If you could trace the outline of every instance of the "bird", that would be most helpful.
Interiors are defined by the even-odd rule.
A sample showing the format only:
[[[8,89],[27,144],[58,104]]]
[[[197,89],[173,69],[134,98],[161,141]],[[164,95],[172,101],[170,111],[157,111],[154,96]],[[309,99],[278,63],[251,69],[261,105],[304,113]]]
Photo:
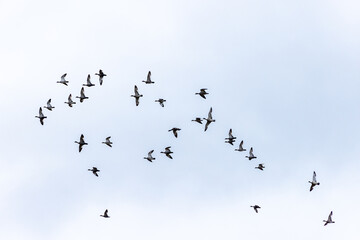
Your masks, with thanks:
[[[90,80],[91,78],[90,74],[88,74],[87,79],[87,83],[82,85],[84,86],[91,87],[96,85],[94,84],[92,84]]]
[[[260,164],[256,167],[254,167],[260,170],[263,171],[263,170],[265,167],[263,163]]]
[[[104,144],[109,145],[107,146],[112,147],[112,145],[110,145],[114,143],[110,141],[111,136],[110,136],[108,137],[107,137],[105,142],[101,142]]]
[[[202,124],[202,119],[198,117],[193,120],[190,121],[192,121],[199,122],[197,123]]]
[[[88,169],[88,171],[92,171],[93,175],[94,174],[97,178],[98,176],[97,172],[100,172],[100,170],[99,170],[95,167],[91,168],[93,169]]]
[[[146,84],[152,84],[156,82],[151,81],[151,71],[149,71],[147,76],[147,80],[145,81],[144,80],[141,82],[145,82]]]
[[[104,213],[104,215],[99,215],[102,217],[106,218],[110,218],[110,216],[108,214],[108,209],[106,209]]]
[[[312,181],[308,181],[310,184],[311,182],[310,191],[312,191],[316,185],[321,185],[319,184],[321,183],[317,182],[316,177],[316,173],[314,170],[313,175],[313,180]]]
[[[44,119],[48,117],[44,116],[43,112],[42,114],[42,109],[40,106],[39,111],[39,116],[35,116],[35,117],[40,119],[41,126],[42,125],[44,124]]]
[[[146,159],[151,162],[157,158],[153,158],[152,156],[152,152],[153,154],[154,150],[151,150],[148,154],[148,156],[143,158]]]
[[[250,160],[257,158],[258,157],[254,156],[253,151],[253,149],[252,146],[249,152],[249,156],[246,156],[246,158],[248,158]]]
[[[173,153],[170,149],[171,147],[170,146],[165,148],[165,152],[160,152],[163,153],[168,157],[171,159],[173,159],[171,155],[169,155]]]
[[[75,143],[79,144],[79,152],[81,152],[83,145],[87,145],[89,144],[84,141],[84,136],[82,133],[80,137],[80,142],[75,141]]]
[[[72,101],[72,94],[70,94],[68,98],[68,102],[63,102],[69,105],[69,107],[72,107],[73,104],[76,104],[76,102]]]
[[[255,212],[258,213],[258,209],[262,208],[261,207],[257,205],[253,205],[255,206],[249,206],[253,208],[254,208]]]
[[[155,102],[159,102],[159,103],[163,108],[164,106],[164,102],[166,102],[166,100],[161,98],[157,99],[159,100],[155,100]]]
[[[134,91],[135,95],[131,95],[131,97],[134,97],[136,101],[136,106],[140,105],[139,104],[139,98],[144,96],[142,94],[141,96],[138,92],[138,88],[135,84],[134,89]]]
[[[212,117],[212,107],[211,107],[209,112],[208,114],[208,118],[202,118],[207,121],[205,126],[205,130],[203,131],[206,131],[207,130],[210,123],[215,122],[214,118],[213,120]]]
[[[103,77],[108,75],[104,74],[102,70],[100,68],[99,73],[96,73],[94,74],[99,76],[99,81],[101,86],[103,83]]]
[[[239,148],[237,149],[234,150],[236,151],[240,151],[238,152],[245,151],[247,150],[243,148],[243,140],[242,140],[239,145]]]
[[[61,77],[61,81],[57,81],[57,83],[61,83],[67,86],[69,86],[66,84],[70,81],[66,81],[65,78],[67,74],[67,73],[63,74]]]
[[[81,88],[80,97],[78,96],[75,97],[78,98],[79,98],[81,103],[86,99],[87,99],[89,98],[85,96],[84,91],[84,87]]]
[[[195,93],[195,95],[199,95],[203,98],[206,99],[206,96],[205,95],[209,94],[205,91],[208,90],[206,88],[202,88],[202,90],[201,88],[199,93]]]
[[[169,130],[168,131],[169,133],[171,130],[176,138],[178,137],[177,131],[178,131],[182,130],[179,128],[175,128],[177,127],[173,128]]]
[[[50,98],[47,102],[47,106],[44,106],[44,108],[49,109],[47,110],[52,111],[53,108],[56,108],[51,105],[51,100]]]
[[[224,142],[231,144],[232,146],[234,141],[235,143],[236,136],[235,138],[232,134],[232,129],[230,129],[229,132],[229,137],[224,139],[227,140]]]
[[[329,215],[327,220],[323,220],[323,222],[325,222],[324,226],[325,226],[330,223],[334,223],[336,222],[332,220],[332,218],[333,212],[331,211]]]

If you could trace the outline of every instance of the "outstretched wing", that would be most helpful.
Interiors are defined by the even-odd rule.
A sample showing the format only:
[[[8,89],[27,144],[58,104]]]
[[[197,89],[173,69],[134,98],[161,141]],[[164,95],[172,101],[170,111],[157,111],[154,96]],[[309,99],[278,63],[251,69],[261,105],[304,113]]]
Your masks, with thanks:
[[[65,81],[65,76],[66,78],[67,73],[66,73],[62,75],[61,78],[62,81]]]
[[[331,222],[332,222],[332,216],[333,212],[331,211],[328,217],[328,221]]]
[[[111,136],[110,136],[106,138],[106,141],[110,141]]]
[[[40,118],[44,117],[44,116],[42,112],[42,108],[40,106],[39,111],[39,116]]]
[[[208,115],[208,119],[212,119],[212,107],[211,107],[209,112]]]
[[[84,86],[83,88],[82,86],[81,91],[80,93],[82,98],[86,97],[85,96],[84,91]]]
[[[71,102],[72,102],[72,94],[70,94],[68,98],[68,101]]]
[[[316,172],[314,170],[313,175],[313,182],[316,183],[317,182],[316,179]]]
[[[135,84],[134,89],[135,95],[139,95],[138,90],[138,88]]]
[[[147,77],[147,81],[150,82],[151,82],[151,71],[149,71]]]
[[[90,74],[88,74],[87,79],[87,84],[90,85],[91,85],[91,80],[90,82],[91,77]]]

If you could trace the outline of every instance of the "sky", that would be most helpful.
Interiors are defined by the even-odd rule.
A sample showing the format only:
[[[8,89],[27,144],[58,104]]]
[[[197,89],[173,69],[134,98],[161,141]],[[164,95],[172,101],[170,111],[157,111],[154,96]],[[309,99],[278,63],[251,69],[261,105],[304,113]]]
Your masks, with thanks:
[[[0,152],[2,167],[0,178],[0,238],[12,240],[73,239],[188,239],[277,239],[358,239],[357,218],[360,211],[359,162],[360,149],[359,102],[360,29],[359,2],[350,0],[288,1],[229,1],[160,1],[88,1],[0,0],[0,28],[1,32],[0,61],[1,70],[0,109],[3,114],[0,120]],[[65,103],[69,94],[78,97],[89,73],[95,86],[84,90],[89,99],[70,108]],[[211,106],[215,121],[205,133],[204,126],[190,120],[196,117],[206,117]],[[52,112],[42,109],[46,117],[43,127],[35,117],[50,97],[55,108]],[[235,152],[241,139],[245,148],[253,147],[257,159],[250,161],[245,157],[248,152]],[[224,143],[230,127],[237,138],[234,146]],[[79,153],[76,143],[82,133],[89,144]],[[138,86],[140,94],[144,94],[137,108],[133,97],[134,85]],[[321,184],[309,193],[313,170]],[[95,74],[100,68],[107,74],[101,87]],[[209,93],[206,100],[194,94],[201,88],[207,88]],[[173,160],[159,152],[168,146],[172,146]],[[152,148],[156,159],[151,163],[143,159]],[[70,86],[56,83],[65,72]],[[153,85],[144,84],[148,70],[152,72]],[[109,135],[114,144],[112,148],[100,143]],[[173,127],[182,128],[177,139],[168,130]],[[323,225],[331,210],[335,224]],[[93,167],[101,169],[98,178],[86,169]],[[159,98],[167,99],[164,109],[154,101]],[[255,204],[262,206],[257,215],[250,206]],[[106,208],[111,218],[100,218]],[[264,162],[264,172],[254,168]]]

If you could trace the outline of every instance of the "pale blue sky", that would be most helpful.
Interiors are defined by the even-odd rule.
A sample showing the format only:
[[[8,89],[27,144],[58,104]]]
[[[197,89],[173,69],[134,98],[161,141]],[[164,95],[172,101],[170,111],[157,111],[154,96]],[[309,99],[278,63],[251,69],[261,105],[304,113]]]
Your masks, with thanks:
[[[1,83],[0,106],[3,116],[0,120],[2,172],[0,176],[0,239],[27,239],[137,239],[230,239],[357,239],[357,216],[360,210],[359,161],[360,50],[359,3],[355,1],[150,1],[42,1],[2,0],[0,4],[1,45],[0,49]],[[258,159],[249,162],[245,157],[246,153],[235,152],[238,142],[232,147],[223,141],[231,127],[238,140],[244,139],[244,148],[253,147]],[[69,94],[77,97],[89,73],[96,87],[85,89],[88,100],[71,108],[64,104]],[[54,112],[44,111],[47,118],[43,127],[34,116],[50,97],[55,107]],[[206,116],[211,106],[215,121],[204,134],[203,126],[189,120]],[[74,141],[83,133],[88,144],[80,154]],[[137,108],[131,96],[135,83],[143,96]],[[316,170],[320,184],[310,194],[308,182]],[[335,223],[323,228],[322,222],[332,209]],[[107,75],[101,88],[95,74],[101,67]],[[208,99],[204,100],[193,93],[204,87],[209,89]],[[172,145],[174,159],[170,160],[159,152]],[[150,69],[155,85],[141,83]],[[99,179],[86,170],[94,165],[101,170]],[[143,159],[152,148],[156,160],[151,164]],[[63,73],[67,73],[68,87],[56,83]],[[173,127],[181,127],[177,140],[167,130]],[[112,136],[113,149],[100,143],[108,136]],[[164,109],[153,101],[160,97],[167,99]],[[254,203],[263,207],[257,215],[249,206]],[[253,168],[259,163],[266,163],[264,173]],[[111,219],[104,219],[99,217],[107,207]]]

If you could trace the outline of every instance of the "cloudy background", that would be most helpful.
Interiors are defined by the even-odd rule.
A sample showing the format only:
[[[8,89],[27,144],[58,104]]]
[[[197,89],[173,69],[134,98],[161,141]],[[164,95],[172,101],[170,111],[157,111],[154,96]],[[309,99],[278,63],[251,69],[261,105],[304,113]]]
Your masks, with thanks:
[[[2,114],[0,121],[1,170],[0,179],[0,239],[7,239],[147,239],[231,239],[357,239],[360,192],[359,182],[360,128],[360,81],[360,17],[358,13],[360,5],[357,1],[255,1],[83,1],[1,0],[0,5],[0,28],[1,32],[0,61],[1,70],[0,107]],[[79,97],[81,85],[86,82],[86,74],[91,74],[95,87],[85,89],[88,100],[71,108],[64,104],[69,94]],[[215,121],[205,133],[202,125],[189,121],[197,117],[206,117],[211,106]],[[43,109],[47,118],[43,127],[34,116],[50,97],[55,108],[53,112]],[[250,162],[244,156],[248,154],[233,151],[242,138],[246,149],[253,147],[257,159]],[[135,83],[143,96],[137,108],[131,96]],[[238,140],[234,146],[223,143],[230,127]],[[311,177],[315,169],[321,184],[309,193]],[[80,154],[76,143],[82,133],[89,144]],[[211,92],[205,100],[193,94],[205,86]],[[173,161],[159,153],[167,146],[173,146]],[[335,223],[324,227],[322,222],[332,209]],[[107,74],[101,87],[95,74],[100,68]],[[150,69],[155,85],[141,83]],[[65,72],[70,83],[68,87],[56,83]],[[153,148],[156,159],[152,164],[143,158]],[[94,166],[102,170],[98,178],[86,170]],[[178,139],[166,130],[173,127],[181,128]],[[112,136],[113,148],[100,143],[108,136]],[[160,97],[167,99],[164,109],[153,101]],[[98,217],[107,207],[111,219]],[[260,162],[267,166],[263,172],[253,168]],[[249,206],[255,204],[262,206],[258,215]]]

